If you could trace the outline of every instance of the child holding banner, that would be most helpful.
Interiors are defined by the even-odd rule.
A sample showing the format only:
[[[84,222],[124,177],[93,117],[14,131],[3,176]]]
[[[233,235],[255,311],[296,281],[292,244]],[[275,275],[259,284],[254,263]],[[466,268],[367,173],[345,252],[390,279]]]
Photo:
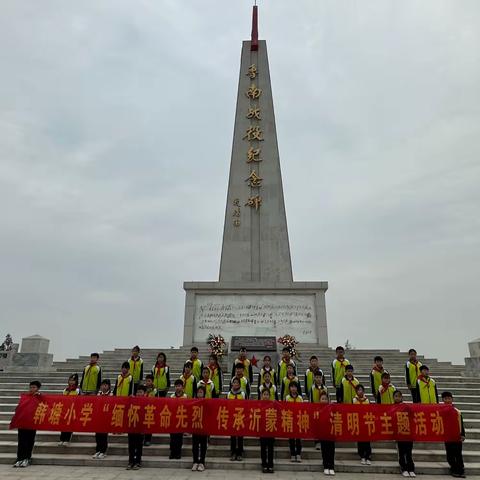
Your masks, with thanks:
[[[413,447],[413,441],[398,441],[397,446],[399,459],[399,463],[402,475],[402,476],[407,477],[416,477],[415,471],[415,467],[412,455]],[[399,404],[403,403],[403,396],[400,391],[396,390],[394,393],[394,404]]]
[[[205,470],[205,460],[208,444],[208,435],[192,434],[192,444],[193,462],[192,471],[199,471],[201,472]],[[206,392],[205,386],[201,385],[197,388],[196,397],[200,399],[205,398]]]
[[[329,440],[321,440],[320,442],[324,472],[325,475],[335,475],[335,464],[335,441]],[[325,405],[330,403],[328,394],[325,392],[320,395],[319,403]]]
[[[18,428],[17,460],[13,467],[16,468],[24,468],[30,466],[32,454],[35,442],[36,430]],[[37,381],[32,381],[29,385],[29,396],[35,397],[40,395],[41,382]]]
[[[68,386],[63,390],[63,395],[70,396],[77,396],[80,394],[80,390],[78,387],[78,375],[75,373],[70,376],[68,380]],[[60,438],[58,446],[69,446],[73,432],[61,432]]]
[[[361,465],[371,465],[371,459],[372,451],[370,442],[358,442],[357,447],[358,453],[361,459]],[[366,405],[370,403],[368,399],[365,395],[365,389],[363,385],[360,384],[356,386],[356,394],[353,400],[353,404]]]
[[[128,440],[129,462],[125,470],[139,470],[141,467],[141,462],[143,451],[144,434],[140,433],[128,433]],[[141,397],[145,396],[145,388],[142,384],[137,387],[136,397]]]
[[[158,397],[166,397],[171,386],[169,366],[166,363],[166,355],[161,351],[157,356],[156,362],[151,371],[154,378],[154,387],[156,388]]]
[[[260,440],[261,450],[262,472],[265,473],[274,473],[273,467],[274,465],[274,445],[275,439],[272,437],[261,437]],[[263,389],[261,393],[261,400],[266,400],[264,401],[272,400],[268,389]],[[268,375],[270,373],[266,372]]]
[[[445,444],[447,460],[449,464],[451,475],[457,478],[465,478],[465,474],[462,450],[462,443],[465,439],[465,431],[463,417],[460,411],[455,408],[457,412],[460,426],[460,442],[446,442]],[[453,405],[453,396],[451,392],[446,391],[442,393],[442,399],[444,404]]]
[[[94,459],[102,459],[106,458],[106,454],[108,447],[108,433],[95,433],[96,445],[96,453],[91,457]],[[98,396],[112,396],[111,387],[111,383],[109,379],[106,379],[101,382],[100,389]]]
[[[341,403],[342,396],[343,390],[342,385],[342,381],[345,376],[346,370],[346,366],[351,363],[345,358],[345,350],[343,346],[337,346],[336,351],[336,357],[332,363],[332,369],[331,376],[333,385],[336,391],[336,395],[337,403]]]
[[[123,362],[121,369],[121,374],[117,376],[117,379],[114,387],[113,394],[115,396],[120,396],[124,397],[133,395],[134,391],[133,386],[134,386],[133,377],[129,374],[130,367],[129,362]]]
[[[297,438],[294,439],[290,438],[289,441],[289,445],[291,457],[291,462],[301,463],[301,459],[302,445],[301,439]],[[286,396],[285,401],[294,403],[303,402],[303,400],[299,392],[299,388],[297,382],[293,381],[288,384],[289,394]]]
[[[170,452],[169,459],[181,459],[181,455],[183,443],[183,433],[170,433]],[[179,399],[188,398],[187,394],[184,391],[184,383],[181,378],[174,381],[175,392],[170,397],[179,400]]]
[[[231,461],[243,461],[243,437],[231,436]],[[227,399],[232,400],[245,400],[246,396],[244,392],[241,388],[241,384],[239,376],[234,376],[231,382],[231,390],[227,395]],[[244,365],[240,364],[242,367]]]

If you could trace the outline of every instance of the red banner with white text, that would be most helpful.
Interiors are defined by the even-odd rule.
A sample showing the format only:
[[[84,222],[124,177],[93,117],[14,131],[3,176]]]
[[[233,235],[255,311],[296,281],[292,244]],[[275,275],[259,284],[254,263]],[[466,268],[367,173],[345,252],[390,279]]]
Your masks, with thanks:
[[[374,441],[395,440],[431,442],[460,441],[460,427],[458,411],[451,406],[403,403],[396,405],[356,405],[299,403],[244,400],[154,398],[146,397],[115,397],[42,395],[35,396],[22,395],[9,428],[62,431],[124,433],[163,433],[186,432],[209,435],[318,439],[341,441]]]

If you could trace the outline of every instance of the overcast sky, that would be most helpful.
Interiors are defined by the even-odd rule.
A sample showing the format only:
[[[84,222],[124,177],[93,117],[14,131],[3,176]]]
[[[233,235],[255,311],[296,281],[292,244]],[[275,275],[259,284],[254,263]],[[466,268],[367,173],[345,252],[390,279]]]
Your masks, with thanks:
[[[38,333],[51,339],[51,350],[58,359],[140,343],[144,347],[168,347],[182,343],[184,306],[183,280],[217,280],[237,89],[241,42],[250,35],[251,2],[246,0],[115,0],[68,2],[61,0],[2,0],[0,7],[0,269],[0,336],[9,332],[16,338]],[[480,2],[476,0],[357,0],[260,0],[260,38],[267,39],[295,280],[328,280],[327,314],[331,346],[350,340],[357,348],[416,348],[421,353],[460,363],[467,354],[467,342],[480,336],[480,141]]]

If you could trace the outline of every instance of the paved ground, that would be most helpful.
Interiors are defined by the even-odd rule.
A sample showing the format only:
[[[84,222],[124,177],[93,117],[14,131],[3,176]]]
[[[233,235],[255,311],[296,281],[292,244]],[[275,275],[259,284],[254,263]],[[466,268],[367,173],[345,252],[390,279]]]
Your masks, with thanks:
[[[127,471],[123,468],[112,468],[102,467],[101,472],[93,467],[38,466],[33,466],[22,469],[14,469],[10,466],[0,464],[0,478],[7,480],[69,480],[73,479],[92,480],[113,480],[150,479],[160,478],[164,480],[199,480],[203,476],[218,480],[227,478],[231,480],[244,480],[247,475],[249,480],[267,480],[271,478],[286,480],[318,480],[325,477],[319,472],[300,472],[296,474],[289,472],[280,472],[270,475],[248,471],[206,470],[204,473],[173,469],[145,469],[133,472]],[[342,480],[386,480],[404,478],[399,475],[340,473],[335,477]],[[447,476],[418,475],[419,480],[438,480],[442,478],[452,478]],[[480,480],[480,476],[470,476],[467,478]]]

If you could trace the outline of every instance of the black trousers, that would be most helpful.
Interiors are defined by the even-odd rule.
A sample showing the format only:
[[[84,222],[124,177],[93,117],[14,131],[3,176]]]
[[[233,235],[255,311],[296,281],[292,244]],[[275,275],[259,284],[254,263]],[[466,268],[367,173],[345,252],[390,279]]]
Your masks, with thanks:
[[[420,403],[420,399],[419,394],[416,388],[414,389],[410,389],[410,392],[412,396],[412,399],[413,403]]]
[[[97,433],[95,434],[96,444],[96,452],[100,452],[101,453],[106,454],[108,447],[108,433]]]
[[[462,451],[462,442],[447,442],[445,444],[447,460],[450,466],[451,472],[453,474],[464,474],[464,465]]]
[[[359,442],[357,443],[358,453],[361,459],[364,459],[371,460],[372,451],[370,442]]]
[[[31,459],[33,449],[35,441],[36,430],[19,429],[18,432],[17,458],[17,461],[22,461],[27,459]]]
[[[321,447],[323,465],[324,469],[330,470],[334,470],[335,466],[335,442],[331,441],[320,441]]]
[[[208,436],[204,435],[192,435],[192,443],[193,463],[201,464],[205,465],[205,459],[207,450],[208,440]]]
[[[231,455],[236,455],[243,456],[244,442],[244,441],[243,437],[233,437],[232,435],[231,440]]]
[[[60,437],[60,441],[63,442],[70,442],[73,434],[72,432],[61,432]]]
[[[398,453],[399,457],[399,461],[400,467],[402,472],[406,471],[409,472],[415,472],[415,467],[412,456],[413,442],[397,442]]]
[[[183,442],[183,433],[173,433],[175,434],[170,434],[170,456],[173,458],[180,459],[181,457]]]
[[[289,444],[290,452],[291,456],[294,456],[301,455],[302,450],[302,446],[301,439],[289,439]]]
[[[157,395],[155,396],[162,398],[166,397],[168,392],[165,390],[163,391],[157,391]]]
[[[336,387],[336,402],[338,403],[342,403],[342,395],[343,397],[342,387],[340,386],[341,387]]]
[[[144,437],[144,444],[148,442],[149,443],[151,443],[152,439],[152,434],[145,434]]]
[[[274,458],[274,445],[275,439],[270,437],[266,437],[264,438],[260,438],[261,452],[261,459],[263,468],[273,468]]]
[[[142,455],[143,451],[143,434],[133,434],[129,433],[128,438],[129,464],[141,464]]]

